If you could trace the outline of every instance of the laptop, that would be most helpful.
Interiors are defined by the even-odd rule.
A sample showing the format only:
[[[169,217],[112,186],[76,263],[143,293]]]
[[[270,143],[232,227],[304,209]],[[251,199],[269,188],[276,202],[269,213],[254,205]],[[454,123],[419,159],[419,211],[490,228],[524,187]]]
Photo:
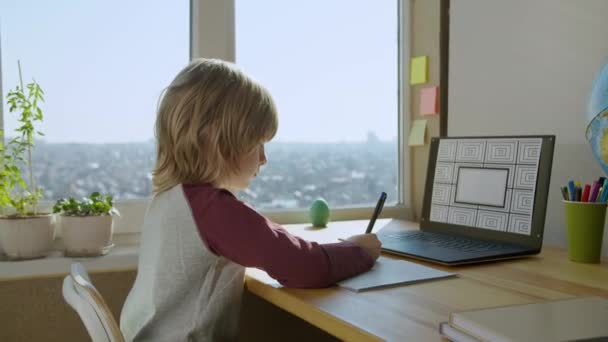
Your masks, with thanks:
[[[382,228],[377,234],[382,243],[383,251],[447,265],[455,265],[526,256],[541,252],[555,140],[555,135],[472,137],[431,138],[430,154],[419,230],[407,231]]]

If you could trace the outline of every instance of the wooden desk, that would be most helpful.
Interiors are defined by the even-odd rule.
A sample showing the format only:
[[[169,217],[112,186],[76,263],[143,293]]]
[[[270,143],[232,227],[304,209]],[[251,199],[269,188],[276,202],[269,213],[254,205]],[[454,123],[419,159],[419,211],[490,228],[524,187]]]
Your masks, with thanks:
[[[608,298],[608,263],[605,259],[601,264],[582,264],[569,261],[565,249],[545,246],[539,256],[467,266],[447,267],[414,260],[409,260],[440,269],[458,273],[459,277],[412,285],[358,293],[336,287],[314,290],[290,289],[277,287],[276,283],[263,272],[256,270],[248,270],[246,280],[248,291],[335,336],[346,341],[433,341],[442,340],[437,331],[439,322],[447,320],[450,311],[512,304],[537,302],[542,300],[594,295]],[[304,238],[320,242],[335,242],[338,237],[345,237],[363,232],[368,221],[333,222],[328,229],[316,229],[303,225],[295,225],[290,231]],[[418,224],[395,220],[380,220],[375,224],[378,228],[389,225],[387,229],[418,229]]]

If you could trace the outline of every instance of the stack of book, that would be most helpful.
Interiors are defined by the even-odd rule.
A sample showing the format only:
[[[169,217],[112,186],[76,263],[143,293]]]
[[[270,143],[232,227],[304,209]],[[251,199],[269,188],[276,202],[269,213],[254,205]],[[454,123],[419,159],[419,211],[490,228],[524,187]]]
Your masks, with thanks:
[[[450,314],[449,321],[440,323],[439,330],[441,335],[455,342],[504,341],[534,341],[538,342],[551,341],[608,341],[608,299],[597,297],[587,297],[543,302],[539,303],[516,305],[492,308],[454,312]]]

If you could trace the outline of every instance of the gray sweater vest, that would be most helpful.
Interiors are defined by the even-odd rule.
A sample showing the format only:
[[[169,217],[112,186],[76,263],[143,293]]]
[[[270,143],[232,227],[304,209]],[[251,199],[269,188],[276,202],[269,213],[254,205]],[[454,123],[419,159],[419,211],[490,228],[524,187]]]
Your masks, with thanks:
[[[209,251],[200,237],[182,186],[178,185],[170,190],[160,194],[153,198],[145,217],[139,254],[138,271],[136,280],[123,307],[120,319],[121,330],[128,341],[228,341],[237,339],[238,329],[238,322],[244,279],[244,267],[216,255]]]

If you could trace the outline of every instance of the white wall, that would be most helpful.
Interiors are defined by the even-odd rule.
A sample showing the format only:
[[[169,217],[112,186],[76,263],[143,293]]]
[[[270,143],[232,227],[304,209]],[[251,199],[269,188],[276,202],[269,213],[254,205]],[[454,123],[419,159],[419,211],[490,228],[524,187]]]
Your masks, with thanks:
[[[544,240],[546,244],[566,246],[565,221],[559,188],[572,178],[589,183],[603,174],[592,154],[585,137],[586,122],[584,115],[593,80],[603,64],[608,62],[608,0],[451,0],[448,135],[462,135],[553,134],[557,136]],[[608,229],[605,230],[603,253],[608,256]]]

